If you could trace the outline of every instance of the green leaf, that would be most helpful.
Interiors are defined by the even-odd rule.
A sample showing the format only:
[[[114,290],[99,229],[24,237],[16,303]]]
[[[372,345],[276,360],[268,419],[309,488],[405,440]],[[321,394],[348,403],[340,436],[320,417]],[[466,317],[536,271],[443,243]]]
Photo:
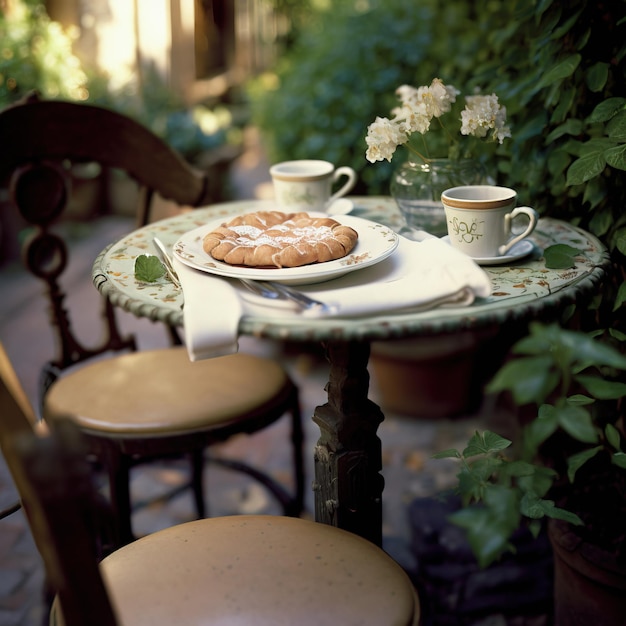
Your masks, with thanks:
[[[566,151],[558,149],[552,151],[548,157],[548,162],[547,162],[549,171],[552,176],[560,175],[564,172],[571,162],[571,157]]]
[[[524,432],[524,448],[530,456],[534,456],[537,450],[548,438],[554,434],[559,426],[558,419],[555,409],[552,405],[542,405],[539,409],[537,418],[529,423]]]
[[[575,136],[580,134],[583,129],[583,123],[581,120],[570,118],[562,124],[549,133],[545,140],[545,145],[552,143],[556,139],[567,134]]]
[[[151,283],[155,282],[166,273],[165,267],[156,256],[146,255],[139,255],[135,261],[135,278],[140,281]]]
[[[458,480],[458,487],[457,491],[461,495],[464,505],[482,500],[485,484],[481,477],[475,472],[463,467],[457,476]]]
[[[626,145],[619,145],[606,151],[604,154],[607,163],[614,168],[622,170],[626,170]]]
[[[606,126],[606,134],[612,139],[626,139],[626,111],[622,110],[616,116],[612,118]]]
[[[567,471],[569,482],[574,482],[576,472],[589,460],[594,457],[603,449],[601,445],[588,449],[573,455],[567,460],[568,471]]]
[[[576,91],[573,87],[568,87],[560,92],[559,100],[558,104],[552,114],[551,119],[551,123],[556,124],[563,122],[567,117],[575,97]]]
[[[512,533],[506,525],[493,518],[493,514],[487,509],[482,507],[473,507],[459,510],[450,516],[450,521],[466,530],[468,542],[481,568],[488,566],[503,554],[509,546],[509,541]]]
[[[489,454],[494,452],[498,452],[505,449],[511,445],[511,441],[502,437],[497,434],[490,431],[482,431],[484,432],[475,431],[463,453],[463,457],[468,457],[483,454]]]
[[[517,481],[520,490],[526,494],[533,494],[538,497],[544,497],[552,487],[555,480],[558,476],[557,472],[548,468],[531,465],[532,470],[531,474],[519,477]]]
[[[606,197],[606,189],[600,177],[588,181],[588,182],[584,187],[583,204],[588,204],[591,209],[594,209],[603,203]],[[602,217],[598,221],[604,225],[608,220],[608,225],[612,225],[612,213],[610,205],[606,202],[606,206],[602,207],[604,209]],[[593,232],[598,235],[605,235],[609,228],[604,229],[606,230],[594,231]],[[595,222],[595,212],[591,222]]]
[[[594,64],[586,71],[585,78],[587,85],[592,92],[600,92],[604,87],[608,77],[609,64],[604,62],[598,62]]]
[[[538,88],[543,88],[572,75],[578,66],[582,58],[580,54],[573,54],[566,59],[558,63],[548,70],[542,77],[538,84]]]
[[[626,282],[622,282],[619,287],[617,295],[615,299],[613,307],[613,311],[617,311],[626,301]]]
[[[528,476],[533,476],[535,473],[536,467],[528,462],[518,460],[512,461],[503,465],[500,472],[505,476],[518,478]]]
[[[622,452],[619,452],[612,455],[612,463],[617,466],[623,469],[626,469],[626,454]]]
[[[606,380],[596,376],[584,375],[577,375],[576,380],[583,385],[592,396],[601,400],[606,400],[619,399],[626,396],[626,383],[615,381]]]
[[[565,405],[562,407],[555,407],[557,419],[560,427],[577,440],[586,443],[596,443],[598,440],[598,435],[593,423],[592,417],[588,411],[580,406]]]
[[[469,544],[481,567],[485,567],[495,560],[509,547],[510,538],[515,530],[519,527],[521,519],[519,497],[516,491],[497,485],[488,485],[485,490],[484,499],[484,506],[474,506],[458,510],[449,517],[451,521],[466,530]]]
[[[589,336],[581,332],[571,332],[576,350],[576,357],[578,362],[582,368],[593,366],[599,367],[604,366],[611,367],[622,370],[626,370],[626,356],[610,345]]]
[[[595,401],[594,399],[584,395],[580,394],[574,394],[566,399],[567,403],[573,405],[585,406],[594,403]]]
[[[485,491],[485,503],[496,519],[497,519],[512,531],[516,529],[519,524],[519,517],[518,513],[512,514],[511,511],[516,511],[519,507],[519,496],[515,491],[503,486],[490,484]]]
[[[620,434],[613,424],[608,423],[605,428],[605,434],[608,442],[615,450],[620,451],[621,448],[620,443]]]
[[[617,232],[616,232],[614,236],[615,246],[622,254],[626,255],[626,228],[619,228]]]
[[[604,169],[606,165],[606,159],[603,153],[595,152],[574,161],[567,171],[567,185],[570,186],[582,184],[592,178],[600,174]]]
[[[583,525],[583,522],[576,514],[561,508],[555,506],[553,501],[547,500],[541,500],[539,505],[544,515],[554,519],[560,519],[575,525]]]
[[[434,454],[430,457],[434,459],[455,458],[460,459],[461,455],[458,450],[454,449],[447,449]]]
[[[595,123],[608,121],[610,119],[626,106],[626,98],[616,97],[612,97],[598,104],[587,119],[587,123]]]
[[[509,390],[513,395],[515,402],[520,405],[531,403],[540,403],[556,385],[558,381],[556,373],[551,371],[552,359],[548,354],[535,357],[531,357],[509,361],[499,370],[487,386],[487,390],[491,393]]]
[[[590,222],[590,227],[593,233],[597,236],[601,236],[606,234],[614,223],[614,217],[610,206],[603,206],[594,212],[593,216]],[[596,202],[601,202],[604,198],[604,189],[599,189],[599,185],[595,184],[600,180],[597,178],[589,182],[585,186],[584,201],[589,203],[592,208]]]
[[[582,251],[566,244],[557,244],[550,246],[544,250],[544,256],[546,267],[550,269],[565,269],[575,267],[575,257],[581,255]]]
[[[548,508],[544,504],[542,499],[533,494],[525,494],[522,498],[520,505],[521,514],[531,519],[540,519],[544,517]]]
[[[617,340],[621,342],[626,342],[626,333],[624,333],[617,329],[613,328],[609,329],[609,335]],[[626,283],[623,283],[623,285],[626,285]]]
[[[559,40],[565,36],[577,22],[581,12],[580,10],[570,15],[568,19],[558,25],[554,30],[551,36],[552,39]]]

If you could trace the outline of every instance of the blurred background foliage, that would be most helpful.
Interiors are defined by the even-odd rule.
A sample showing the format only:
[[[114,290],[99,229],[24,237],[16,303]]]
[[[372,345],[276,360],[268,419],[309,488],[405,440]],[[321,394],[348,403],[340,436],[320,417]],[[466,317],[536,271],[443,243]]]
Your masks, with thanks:
[[[64,28],[58,23],[50,19],[42,0],[11,0],[11,11],[4,11],[0,0],[0,108],[4,108],[35,90],[45,99],[61,99],[85,101],[120,111],[142,122],[180,151],[189,160],[194,162],[208,151],[227,144],[238,145],[242,140],[242,128],[248,117],[234,116],[228,107],[218,104],[186,106],[179,95],[172,92],[153,67],[142,67],[142,89],[135,82],[113,88],[107,73],[86,68],[73,51],[73,43],[78,35],[78,27]]]
[[[36,89],[47,98],[63,98],[75,100],[86,99],[87,93],[88,77],[72,50],[73,37],[77,34],[64,30],[60,25],[50,19],[42,2],[35,0],[22,0],[12,3],[12,10],[5,12],[0,2],[0,109],[22,97],[31,90]]]
[[[357,192],[387,195],[392,169],[400,165],[403,155],[397,154],[391,162],[368,163],[365,159],[366,126],[378,115],[387,116],[395,101],[394,91],[400,84],[424,85],[437,77],[466,93],[496,93],[507,110],[513,135],[493,155],[481,155],[496,182],[519,190],[520,202],[536,207],[541,214],[561,218],[590,230],[609,246],[614,264],[613,282],[594,303],[591,322],[613,330],[614,337],[626,330],[619,314],[626,301],[625,270],[626,234],[626,3],[622,0],[572,0],[567,3],[554,0],[450,0],[444,3],[437,0],[339,0],[317,3],[310,1],[306,25],[285,51],[274,71],[259,77],[249,88],[253,119],[264,134],[271,161],[298,158],[322,158],[357,169],[361,183]]]

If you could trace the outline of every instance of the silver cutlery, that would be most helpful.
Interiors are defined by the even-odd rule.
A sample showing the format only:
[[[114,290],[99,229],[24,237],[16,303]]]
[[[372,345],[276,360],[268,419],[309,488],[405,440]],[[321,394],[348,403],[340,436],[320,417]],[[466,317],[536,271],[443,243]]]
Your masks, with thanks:
[[[288,286],[282,283],[267,281],[262,281],[264,285],[273,289],[285,297],[298,304],[305,309],[317,309],[322,312],[332,312],[333,308],[325,303],[311,298],[303,293]]]
[[[296,303],[304,310],[317,310],[324,313],[329,313],[333,311],[334,307],[320,301],[314,299],[297,290],[282,283],[271,281],[240,279],[239,280],[249,289],[254,292],[263,297],[273,299],[287,299]]]
[[[270,299],[279,299],[281,298],[280,294],[276,290],[266,287],[258,281],[241,278],[238,280],[253,293],[260,296]]]
[[[169,277],[172,282],[176,287],[181,288],[181,284],[175,269],[174,268],[173,263],[165,246],[157,237],[153,237],[153,242],[155,246],[159,252],[165,268],[167,273]]]

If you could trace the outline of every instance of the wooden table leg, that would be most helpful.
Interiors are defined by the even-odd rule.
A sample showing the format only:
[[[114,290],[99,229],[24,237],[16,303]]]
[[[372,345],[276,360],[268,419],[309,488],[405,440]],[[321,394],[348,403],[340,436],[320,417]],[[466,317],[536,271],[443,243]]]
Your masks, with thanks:
[[[353,532],[377,544],[382,545],[382,495],[384,480],[380,472],[382,468],[381,443],[376,432],[384,417],[379,407],[368,399],[369,375],[367,368],[370,351],[370,344],[361,342],[332,342],[325,345],[330,367],[329,381],[327,385],[328,402],[316,408],[312,419],[320,426],[321,436],[315,448],[315,481],[314,485],[316,520]]]

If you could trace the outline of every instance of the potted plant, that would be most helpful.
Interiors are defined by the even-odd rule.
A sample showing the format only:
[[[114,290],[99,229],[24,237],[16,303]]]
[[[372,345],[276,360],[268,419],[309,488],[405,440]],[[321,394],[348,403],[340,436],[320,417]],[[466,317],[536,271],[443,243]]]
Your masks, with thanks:
[[[500,369],[487,387],[489,392],[507,392],[521,410],[531,409],[530,418],[521,416],[521,438],[513,450],[511,441],[489,431],[475,433],[464,450],[448,450],[437,453],[435,458],[455,458],[459,460],[458,487],[464,506],[452,515],[452,521],[466,529],[469,543],[481,566],[488,566],[509,548],[512,535],[525,522],[536,535],[547,519],[555,557],[555,623],[559,625],[582,624],[620,625],[626,612],[626,448],[626,435],[622,399],[626,394],[626,357],[617,348],[584,333],[536,323],[530,326],[530,334],[516,343],[511,350],[515,356]]]

